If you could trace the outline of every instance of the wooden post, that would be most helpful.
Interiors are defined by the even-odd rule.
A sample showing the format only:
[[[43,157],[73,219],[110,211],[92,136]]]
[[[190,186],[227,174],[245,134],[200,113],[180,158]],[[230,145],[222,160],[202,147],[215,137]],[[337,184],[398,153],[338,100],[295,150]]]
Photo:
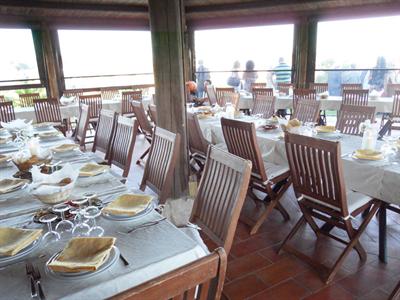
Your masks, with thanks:
[[[306,18],[295,24],[294,34],[293,53],[293,63],[292,63],[295,68],[293,74],[292,82],[296,83],[296,87],[302,88],[307,87],[307,83],[314,82],[315,75],[314,74],[315,70],[316,50],[317,24],[317,20]]]
[[[174,180],[172,197],[178,198],[187,193],[188,187],[188,153],[187,142],[186,119],[185,83],[184,80],[185,72],[184,68],[183,41],[183,27],[184,21],[182,0],[148,0],[149,8],[150,26],[152,38],[153,60],[154,75],[155,79],[156,101],[158,116],[158,126],[164,128],[173,132],[181,134],[180,157],[174,173]]]

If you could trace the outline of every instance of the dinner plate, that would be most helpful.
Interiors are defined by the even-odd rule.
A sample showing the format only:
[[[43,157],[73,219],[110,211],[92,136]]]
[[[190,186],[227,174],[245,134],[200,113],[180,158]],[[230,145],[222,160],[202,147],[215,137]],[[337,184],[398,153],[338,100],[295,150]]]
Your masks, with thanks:
[[[72,273],[68,272],[56,272],[50,269],[48,265],[59,256],[62,251],[60,251],[55,254],[46,262],[45,269],[46,273],[55,278],[61,279],[72,280],[82,280],[80,279],[91,277],[103,272],[110,268],[114,263],[118,260],[120,253],[119,249],[115,246],[113,246],[109,254],[106,258],[104,262],[97,270],[92,272],[88,271],[76,272]]]
[[[129,221],[136,220],[145,216],[149,214],[150,212],[154,210],[156,206],[156,203],[153,199],[145,209],[133,216],[123,215],[114,215],[106,212],[102,212],[102,216],[107,219],[115,221]]]
[[[0,193],[0,197],[1,196],[9,195],[15,192],[23,189],[27,187],[28,185],[28,183],[25,183],[25,184],[18,186],[9,191],[5,193]]]
[[[15,255],[13,256],[0,256],[0,266],[4,266],[13,263],[17,262],[23,259],[29,255],[33,252],[40,246],[41,242],[41,237],[40,237],[34,241],[28,246],[23,249]]]

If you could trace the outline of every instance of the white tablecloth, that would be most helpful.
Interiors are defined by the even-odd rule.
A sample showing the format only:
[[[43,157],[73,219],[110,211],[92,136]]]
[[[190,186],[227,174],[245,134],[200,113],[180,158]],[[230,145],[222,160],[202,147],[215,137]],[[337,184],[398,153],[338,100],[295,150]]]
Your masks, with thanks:
[[[342,158],[346,187],[353,190],[375,197],[386,202],[400,205],[400,153],[395,160],[397,161],[366,161],[356,160],[351,157],[352,152],[361,147],[361,137],[344,135],[339,140],[341,144]],[[287,164],[284,141],[278,138],[279,130],[270,133],[260,129],[257,132],[258,143],[262,153],[264,160],[278,164]],[[200,120],[200,126],[206,139],[215,144],[224,143],[223,134],[219,119],[215,118],[209,118]],[[259,123],[263,121],[248,117],[240,120]],[[377,147],[380,147],[381,143],[379,141]]]

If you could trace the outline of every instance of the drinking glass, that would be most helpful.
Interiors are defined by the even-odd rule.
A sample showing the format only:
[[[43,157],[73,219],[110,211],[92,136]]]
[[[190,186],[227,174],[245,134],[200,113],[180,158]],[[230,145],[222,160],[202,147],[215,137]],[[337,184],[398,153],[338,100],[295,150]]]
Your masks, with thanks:
[[[103,236],[104,232],[104,229],[100,226],[98,226],[96,222],[96,218],[100,216],[101,212],[101,210],[94,206],[90,206],[85,209],[85,215],[84,213],[85,218],[92,220],[92,226],[89,233],[90,236],[100,237]]]
[[[53,207],[52,210],[57,213],[60,213],[61,215],[62,220],[56,225],[55,229],[62,235],[71,232],[74,226],[74,224],[70,221],[65,219],[65,212],[69,210],[71,208],[66,204],[62,203]]]
[[[75,214],[75,224],[72,230],[72,235],[75,236],[88,236],[90,231],[90,226],[84,222],[85,207],[84,209],[83,205],[87,202],[87,198],[83,198],[83,199],[72,200],[71,202],[74,204],[78,205],[79,207],[71,211],[72,214]]]
[[[49,214],[42,216],[39,220],[40,222],[45,223],[46,223],[48,228],[48,232],[44,235],[43,235],[42,239],[49,243],[57,241],[61,238],[59,233],[53,230],[52,226],[52,222],[56,220],[57,219],[57,215],[53,214]]]

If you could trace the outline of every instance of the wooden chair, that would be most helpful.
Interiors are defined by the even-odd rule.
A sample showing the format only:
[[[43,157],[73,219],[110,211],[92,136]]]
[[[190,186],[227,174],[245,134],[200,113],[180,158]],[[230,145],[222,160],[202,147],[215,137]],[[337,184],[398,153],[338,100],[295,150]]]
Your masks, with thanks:
[[[400,282],[399,282],[394,289],[390,295],[388,300],[399,300],[400,298]]]
[[[251,91],[254,92],[254,89],[262,89],[267,87],[267,83],[265,82],[253,82],[255,83],[251,83]]]
[[[209,299],[220,300],[224,283],[227,264],[227,256],[225,252],[222,248],[218,248],[212,253],[191,263],[172,271],[158,277],[133,288],[123,292],[111,298],[113,300],[158,300],[181,299],[190,300]]]
[[[388,97],[392,97],[394,96],[396,91],[400,90],[400,84],[396,83],[398,84],[392,83],[388,83],[386,86],[384,96]]]
[[[218,100],[216,92],[214,86],[209,84],[209,85],[206,86],[206,93],[210,103],[210,105],[214,106],[213,105],[217,104]]]
[[[39,99],[40,97],[39,93],[28,93],[26,94],[20,94],[19,97],[20,106],[23,107],[33,107],[34,105],[33,99]]]
[[[75,133],[74,139],[81,147],[81,148],[85,149],[86,141],[86,136],[89,125],[89,106],[85,104],[81,104],[80,109],[80,114],[77,126]]]
[[[154,125],[157,125],[157,110],[156,105],[152,104],[149,104],[148,109],[148,114],[150,118],[151,122],[153,122]]]
[[[218,105],[222,107],[226,106],[227,103],[231,103],[235,109],[236,110],[238,110],[239,106],[240,94],[236,92],[230,93],[232,92],[226,92],[228,93],[223,93],[221,97],[218,100]]]
[[[136,91],[128,91],[122,92],[121,107],[121,115],[125,116],[126,117],[133,117],[135,116],[131,103],[133,101],[142,101],[142,93],[141,89]]]
[[[94,126],[92,127],[96,128],[99,116],[99,114],[102,108],[102,99],[101,94],[94,94],[90,95],[83,95],[79,96],[79,101],[80,107],[83,103],[89,106],[89,117],[90,121],[89,122]]]
[[[116,88],[101,88],[100,91],[102,100],[114,100],[119,94],[119,90]]]
[[[145,112],[143,105],[143,103],[139,101],[132,101],[131,104],[138,123],[139,127],[144,135],[146,140],[151,144],[152,143],[153,129],[153,128]],[[141,163],[148,153],[149,153],[151,146],[149,146],[136,162],[137,164],[141,164]]]
[[[216,88],[217,102],[219,106],[224,107],[226,103],[226,102],[230,101],[233,105],[233,103],[235,100],[236,94],[234,88]]]
[[[342,95],[345,90],[361,90],[363,88],[362,85],[363,84],[355,83],[350,83],[346,84],[341,84],[341,89]]]
[[[63,96],[68,97],[76,97],[77,99],[81,96],[82,96],[84,92],[82,91],[84,90],[66,90],[63,92]]]
[[[299,101],[294,112],[293,117],[294,118],[304,123],[308,122],[317,123],[320,117],[320,101],[310,100],[301,100],[303,101]]]
[[[293,90],[293,109],[296,110],[296,107],[299,102],[305,100],[316,100],[316,91],[311,89],[304,89],[298,88]]]
[[[115,165],[123,170],[122,176],[125,178],[128,176],[130,169],[133,152],[136,139],[136,135],[138,130],[138,125],[136,120],[127,117],[119,116],[116,123],[116,127],[115,132],[110,150],[109,161],[107,162],[111,165]]]
[[[44,122],[54,123],[54,127],[60,130],[65,136],[67,129],[67,124],[63,122],[61,115],[60,109],[60,105],[58,100],[54,98],[47,99],[34,99],[33,101],[34,105],[34,109],[37,123],[46,123]]]
[[[15,115],[13,103],[12,101],[7,101],[3,102],[0,102],[0,121],[3,122],[7,122],[5,123],[15,120]]]
[[[371,106],[362,106],[346,105],[342,104],[339,111],[339,114],[336,125],[336,129],[340,131],[341,133],[346,134],[355,135],[359,135],[360,133],[359,127],[361,123],[368,119],[373,122],[375,118],[375,107]]]
[[[6,102],[6,100],[4,96],[2,95],[0,95],[0,104],[2,102]]]
[[[100,112],[98,124],[97,126],[92,149],[92,152],[96,152],[98,150],[105,153],[105,160],[109,157],[112,140],[113,136],[115,135],[115,131],[117,114],[115,111],[103,109]]]
[[[277,83],[277,88],[279,92],[279,93],[283,93],[283,94],[287,95],[289,94],[289,90],[292,85],[292,83]]]
[[[361,89],[357,90],[358,89],[349,89],[347,90],[343,90],[342,97],[342,102],[343,104],[352,105],[367,106],[368,104],[369,90],[365,90]]]
[[[247,217],[243,216],[243,221],[251,226],[250,234],[255,234],[259,228],[269,215],[273,209],[278,209],[286,221],[289,219],[289,215],[280,203],[282,196],[289,187],[291,183],[289,175],[289,171],[287,167],[264,162],[262,156],[257,140],[256,131],[254,123],[222,118],[221,122],[224,138],[229,152],[252,162],[252,171],[249,189],[249,196],[253,199],[256,204],[253,217]],[[266,196],[261,200],[252,190],[263,192]]]
[[[362,262],[366,261],[366,253],[359,241],[360,237],[380,206],[380,202],[366,195],[346,189],[343,174],[341,160],[340,143],[293,134],[285,133],[285,140],[286,151],[294,188],[302,214],[300,219],[282,243],[279,251],[283,249],[299,257],[318,270],[325,283],[330,283],[352,249],[356,250]],[[346,245],[344,250],[332,267],[328,268],[312,258],[287,244],[305,222],[309,225],[318,237],[324,235]],[[348,236],[348,240],[336,235],[331,234],[330,232],[334,227],[344,230]],[[354,229],[351,220],[363,212],[364,218],[360,219],[361,225]],[[325,222],[325,225],[318,226],[315,219]]]
[[[393,125],[400,123],[400,90],[396,90],[393,97],[393,106],[391,114],[389,116],[390,121],[391,119],[391,123],[389,129],[389,135],[391,135],[391,133],[392,129],[396,130],[400,130],[400,125]]]
[[[226,253],[229,254],[239,218],[246,196],[250,178],[252,165],[250,161],[241,158],[211,145],[208,149],[205,167],[195,200],[190,219],[190,223],[198,225],[204,234],[210,238],[218,247],[223,247]],[[187,227],[183,229],[189,236],[201,238],[196,228],[191,227]]]
[[[257,95],[262,95],[273,96],[273,88],[253,88],[252,91],[253,101],[255,101]]]
[[[256,95],[251,112],[252,115],[262,114],[262,118],[268,118],[275,114],[275,103],[276,99],[277,98],[272,95],[256,94]]]
[[[328,83],[309,83],[309,89],[314,90],[315,90],[317,94],[320,94],[328,91]]]
[[[149,155],[145,165],[144,172],[140,188],[143,192],[147,186],[154,191],[158,195],[160,204],[164,204],[170,194],[172,186],[172,180],[174,168],[179,154],[180,136],[178,133],[173,133],[159,127],[155,127],[149,152]]]
[[[199,178],[203,171],[206,159],[207,151],[208,147],[210,144],[204,137],[200,127],[197,115],[189,112],[187,112],[187,117],[188,139],[190,155],[191,160],[200,168],[197,171],[191,163],[191,165],[196,172]]]

